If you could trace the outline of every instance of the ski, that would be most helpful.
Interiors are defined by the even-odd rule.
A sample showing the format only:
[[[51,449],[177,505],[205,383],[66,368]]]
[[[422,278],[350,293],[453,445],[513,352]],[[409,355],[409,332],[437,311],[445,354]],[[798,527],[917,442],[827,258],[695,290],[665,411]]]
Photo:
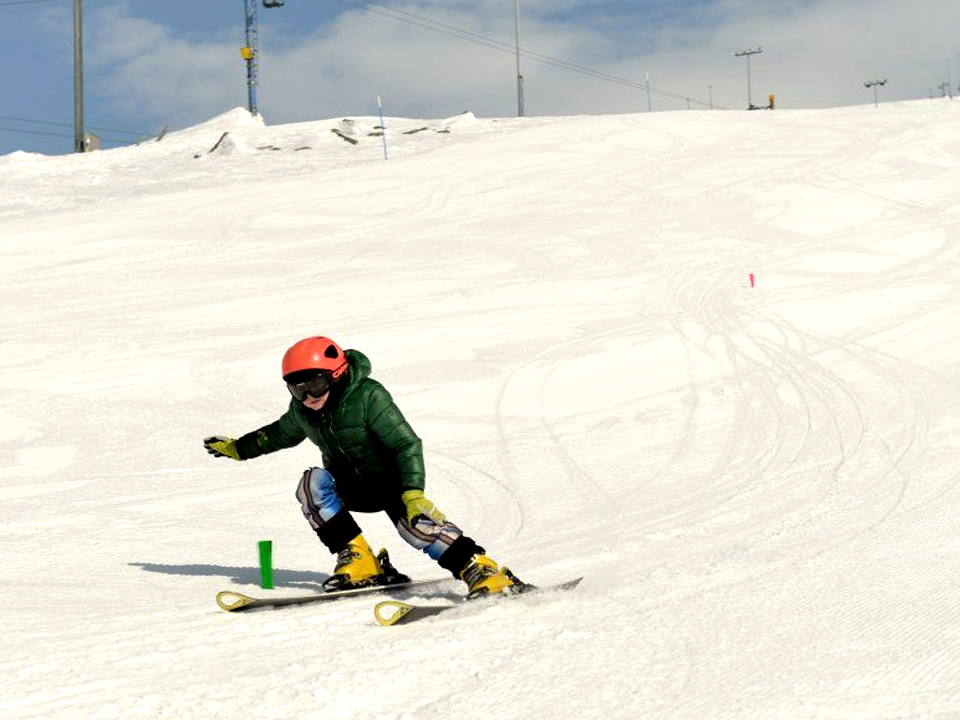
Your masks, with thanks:
[[[414,581],[409,580],[383,584],[378,584],[360,587],[294,596],[264,597],[251,597],[235,591],[219,591],[216,596],[216,602],[221,609],[230,612],[244,611],[259,608],[273,608],[297,605],[323,601],[331,601],[361,595],[414,589],[449,582],[451,578],[437,578],[439,579]]]
[[[577,587],[583,578],[579,577],[572,580],[557,584],[548,586],[523,585],[521,589],[515,592],[472,600],[465,598],[456,604],[442,605],[417,605],[394,600],[389,600],[378,603],[374,608],[374,617],[381,626],[390,626],[406,624],[462,607],[466,602],[473,603],[489,599],[510,598],[533,593],[561,591],[567,591]]]

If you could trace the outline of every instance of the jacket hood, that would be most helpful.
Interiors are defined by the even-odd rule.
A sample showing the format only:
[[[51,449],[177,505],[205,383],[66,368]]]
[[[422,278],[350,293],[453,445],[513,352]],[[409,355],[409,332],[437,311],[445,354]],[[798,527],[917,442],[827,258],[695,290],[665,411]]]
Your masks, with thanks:
[[[348,375],[348,379],[347,386],[343,394],[346,395],[361,382],[370,376],[372,369],[372,365],[369,359],[362,352],[352,349],[347,349],[344,353],[347,359],[350,369]]]

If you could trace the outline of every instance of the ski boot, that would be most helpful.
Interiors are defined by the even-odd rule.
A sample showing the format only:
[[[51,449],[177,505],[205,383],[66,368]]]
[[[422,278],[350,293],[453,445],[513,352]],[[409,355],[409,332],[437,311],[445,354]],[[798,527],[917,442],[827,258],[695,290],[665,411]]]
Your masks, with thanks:
[[[325,591],[342,590],[376,584],[384,573],[379,560],[361,534],[348,543],[346,547],[338,553],[336,565],[333,575],[322,583]]]
[[[468,599],[474,599],[493,594],[522,592],[527,586],[515,576],[507,568],[501,568],[491,559],[485,555],[480,554],[474,556],[460,574],[460,578],[468,584]]]

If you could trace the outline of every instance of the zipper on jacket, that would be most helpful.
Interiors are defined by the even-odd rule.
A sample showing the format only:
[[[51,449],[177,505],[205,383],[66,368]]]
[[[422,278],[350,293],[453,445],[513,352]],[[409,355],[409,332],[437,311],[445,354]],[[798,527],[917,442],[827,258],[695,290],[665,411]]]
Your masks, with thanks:
[[[334,442],[344,461],[349,463],[350,457],[349,455],[344,449],[338,437],[333,428],[333,412],[327,414],[327,429],[330,436]],[[359,477],[360,475],[359,469],[351,462],[354,472]]]

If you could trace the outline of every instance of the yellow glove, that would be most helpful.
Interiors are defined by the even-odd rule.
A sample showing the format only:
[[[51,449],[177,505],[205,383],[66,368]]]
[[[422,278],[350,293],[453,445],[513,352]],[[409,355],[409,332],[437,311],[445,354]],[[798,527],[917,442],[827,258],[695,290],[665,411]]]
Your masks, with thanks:
[[[426,498],[422,490],[409,490],[402,493],[401,498],[406,507],[407,513],[407,519],[411,526],[416,517],[422,515],[439,524],[445,522],[446,518],[436,507],[433,503]]]
[[[236,439],[220,436],[213,436],[204,439],[203,443],[208,452],[215,457],[228,457],[239,462],[241,459],[236,448]]]

